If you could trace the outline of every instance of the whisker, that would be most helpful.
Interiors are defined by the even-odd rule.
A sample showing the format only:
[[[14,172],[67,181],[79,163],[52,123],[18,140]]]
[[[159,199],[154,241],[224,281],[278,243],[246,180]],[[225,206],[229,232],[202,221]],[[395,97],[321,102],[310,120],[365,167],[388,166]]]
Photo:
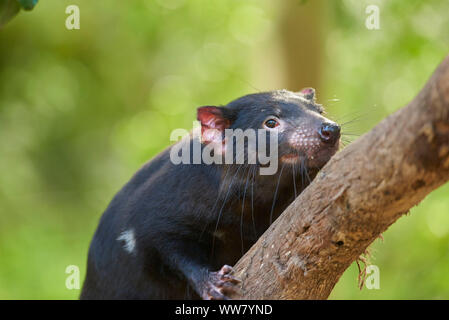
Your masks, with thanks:
[[[277,197],[278,189],[280,182],[282,174],[285,164],[286,163],[284,163],[281,168],[277,183],[274,195],[272,207],[270,213],[270,226],[272,222],[272,216],[274,209]]]
[[[354,136],[358,137],[362,135],[361,134],[351,133],[349,133],[345,132],[340,134],[343,136]]]
[[[303,190],[305,186],[305,182],[304,165],[304,161],[302,158],[300,162],[299,161],[299,166],[301,177],[301,190]]]
[[[256,174],[257,167],[255,165],[253,168],[252,180],[251,187],[251,212],[253,227],[254,233],[254,235],[257,239],[257,231],[255,223],[254,212],[254,186]]]
[[[355,140],[351,140],[346,138],[341,137],[343,138],[340,138],[341,141],[349,143],[351,143]]]
[[[240,230],[241,242],[242,256],[244,253],[243,234],[243,219],[245,202],[247,186],[248,186],[249,178],[251,171],[251,166],[248,166],[248,172],[244,189],[242,204],[242,209],[240,223]]]
[[[308,172],[306,164],[306,160],[304,160],[304,169],[305,175],[308,181],[308,184],[310,184],[312,180],[309,175]]]
[[[221,197],[223,190],[219,190],[222,188],[220,187],[219,186],[218,194],[215,202],[211,210],[212,213],[215,209],[218,203],[218,202],[221,198]],[[200,234],[198,241],[200,241],[206,230],[209,224],[205,224],[205,225],[201,233]],[[226,181],[226,179],[231,168],[231,166],[228,166],[225,175],[223,179],[223,181]]]
[[[224,199],[220,210],[218,216],[214,232],[215,233],[217,232],[219,223],[221,218],[222,212],[224,208],[233,185],[236,176],[242,167],[244,165],[239,165],[228,187],[228,189]],[[212,254],[213,254],[215,242],[215,236],[213,237],[212,250]]]
[[[293,179],[294,193],[295,199],[297,196],[296,180],[295,165],[296,165],[295,162],[292,166],[292,173]]]
[[[354,118],[346,122],[351,122],[355,120],[360,120],[364,118],[366,118],[373,114],[374,111],[379,110],[379,106],[373,105],[373,106],[366,108],[369,110],[359,110],[351,112],[348,113],[337,118],[335,121],[339,122],[346,118],[346,119],[349,117],[354,117]]]

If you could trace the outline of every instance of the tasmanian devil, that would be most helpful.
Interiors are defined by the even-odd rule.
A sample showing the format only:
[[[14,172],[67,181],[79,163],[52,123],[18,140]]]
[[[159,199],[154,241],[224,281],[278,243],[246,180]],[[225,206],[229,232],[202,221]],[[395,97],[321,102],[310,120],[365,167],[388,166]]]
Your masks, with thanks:
[[[91,243],[88,256],[86,276],[80,299],[227,299],[230,293],[237,290],[239,282],[232,274],[232,267],[279,215],[311,181],[319,170],[338,149],[340,137],[340,127],[323,116],[324,108],[315,102],[315,92],[311,87],[296,93],[284,90],[251,94],[219,107],[208,106],[197,108],[197,118],[202,126],[198,138],[193,135],[173,145],[145,164],[115,196],[104,213]],[[269,164],[257,161],[250,163],[251,152],[248,140],[243,145],[243,161],[225,161],[186,163],[173,161],[174,148],[178,148],[183,142],[192,147],[187,158],[193,159],[194,142],[198,142],[201,151],[213,145],[213,150],[210,154],[219,158],[225,155],[225,150],[232,149],[231,160],[237,160],[236,141],[225,134],[230,129],[252,130],[267,133],[266,138],[258,138],[258,142],[264,139],[271,154],[277,154],[277,170],[272,174],[261,173]]]

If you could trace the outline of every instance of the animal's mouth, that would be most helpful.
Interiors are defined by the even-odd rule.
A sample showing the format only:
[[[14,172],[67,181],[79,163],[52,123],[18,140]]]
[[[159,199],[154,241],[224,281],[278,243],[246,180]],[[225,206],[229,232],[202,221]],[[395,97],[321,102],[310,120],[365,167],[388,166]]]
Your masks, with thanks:
[[[304,150],[290,152],[280,156],[280,162],[287,164],[295,165],[301,163],[306,165],[309,167],[319,168],[323,167],[338,150],[339,142],[338,144],[338,140],[334,145],[330,146],[322,146],[319,148],[308,148]]]
[[[338,150],[339,143],[337,142],[332,146],[324,147],[317,151],[309,155],[308,156],[308,163],[309,167],[322,168]]]
[[[285,163],[295,164],[299,162],[300,160],[300,156],[297,154],[287,154],[280,157],[281,161]]]

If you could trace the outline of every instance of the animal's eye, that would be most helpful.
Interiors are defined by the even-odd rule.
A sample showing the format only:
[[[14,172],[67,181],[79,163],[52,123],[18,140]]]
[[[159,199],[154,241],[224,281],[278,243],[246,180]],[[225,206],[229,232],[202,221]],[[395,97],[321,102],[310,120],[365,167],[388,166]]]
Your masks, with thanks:
[[[275,119],[271,118],[269,119],[267,119],[264,123],[265,126],[271,129],[276,127],[279,126],[279,122]]]

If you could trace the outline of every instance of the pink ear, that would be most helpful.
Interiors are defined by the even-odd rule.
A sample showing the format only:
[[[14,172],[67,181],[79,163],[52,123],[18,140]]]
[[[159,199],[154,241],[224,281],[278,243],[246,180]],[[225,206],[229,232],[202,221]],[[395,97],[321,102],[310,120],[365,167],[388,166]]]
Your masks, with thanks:
[[[230,121],[224,117],[223,112],[219,107],[209,106],[197,108],[197,118],[201,125],[201,130],[203,141],[207,143],[214,141],[221,140],[221,136],[223,131],[230,126]]]
[[[315,96],[315,89],[308,87],[310,88],[305,88],[300,91],[301,94],[308,100],[314,100]]]

